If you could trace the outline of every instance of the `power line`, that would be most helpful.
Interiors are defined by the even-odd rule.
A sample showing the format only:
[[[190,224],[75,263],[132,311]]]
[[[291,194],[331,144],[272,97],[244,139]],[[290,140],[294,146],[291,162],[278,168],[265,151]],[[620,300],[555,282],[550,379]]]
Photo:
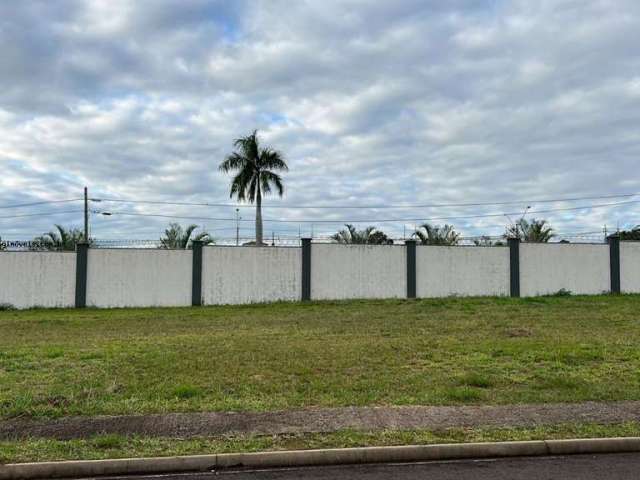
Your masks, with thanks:
[[[5,205],[0,205],[0,209],[18,208],[25,207],[35,206],[49,204],[53,204],[73,202],[82,200],[82,198],[73,198],[71,199],[55,200],[34,202],[21,204]]]
[[[0,216],[0,219],[8,219],[28,217],[44,216],[53,215],[63,214],[76,213],[82,213],[84,210],[70,210],[66,211],[48,212],[43,212],[28,214],[23,214],[4,216]]]
[[[496,217],[500,217],[512,215],[519,215],[523,212],[504,212],[499,213],[453,216],[447,216],[424,218],[384,219],[318,219],[314,220],[300,219],[264,219],[265,223],[319,224],[324,224],[387,223],[396,223],[405,222],[409,223],[422,222],[441,220],[453,220]],[[236,221],[236,218],[225,218],[171,215],[163,214],[150,214],[134,212],[122,212],[118,211],[104,212],[97,210],[93,213],[117,215],[151,217],[190,220],[227,221]],[[628,201],[572,207],[557,208],[531,211],[527,213],[534,214],[547,213],[563,211],[575,211],[588,209],[608,207],[640,203],[640,199]],[[253,222],[253,219],[240,219],[239,222]]]
[[[622,198],[640,195],[640,192],[632,193],[579,197],[570,197],[550,199],[502,201],[440,204],[369,205],[268,205],[268,208],[289,209],[394,209],[427,208],[462,207],[477,206],[508,205],[538,203],[549,203],[616,198]],[[99,202],[169,205],[176,206],[230,207],[239,208],[256,208],[252,205],[225,203],[191,202],[179,202],[148,200],[104,198],[92,198],[90,201]]]

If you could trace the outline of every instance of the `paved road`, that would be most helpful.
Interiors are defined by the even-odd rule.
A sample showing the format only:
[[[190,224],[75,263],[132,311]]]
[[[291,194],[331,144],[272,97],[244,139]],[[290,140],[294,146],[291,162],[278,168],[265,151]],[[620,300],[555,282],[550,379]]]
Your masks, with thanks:
[[[212,473],[184,475],[160,475],[139,477],[125,477],[130,480],[290,480],[296,479],[319,480],[337,479],[370,480],[394,479],[403,480],[530,480],[594,480],[598,479],[617,480],[640,479],[640,454],[633,454],[579,455],[560,457],[535,457],[489,460],[370,465],[288,469],[261,471],[227,471]]]

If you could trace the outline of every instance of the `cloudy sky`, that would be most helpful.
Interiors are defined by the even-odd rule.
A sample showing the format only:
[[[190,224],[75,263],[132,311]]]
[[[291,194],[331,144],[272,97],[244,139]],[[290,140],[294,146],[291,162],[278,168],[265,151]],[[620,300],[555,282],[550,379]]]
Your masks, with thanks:
[[[493,217],[434,220],[454,224],[466,235],[501,234],[508,219],[501,213],[520,212],[529,204],[532,211],[626,202],[616,206],[529,214],[549,219],[558,232],[585,232],[640,224],[640,196],[543,203],[534,200],[640,193],[640,53],[637,40],[640,29],[640,3],[636,0],[567,0],[343,1],[62,0],[0,2],[0,237],[24,240],[49,229],[53,223],[82,226],[81,202],[2,208],[16,204],[81,197],[84,184],[93,198],[228,203],[229,178],[217,171],[217,165],[232,149],[232,139],[258,129],[264,142],[283,152],[290,166],[284,199],[267,199],[264,217],[291,222],[266,222],[265,235],[329,234],[344,220],[367,220],[398,236],[422,219],[497,214]],[[169,218],[123,215],[127,213],[211,218],[181,223],[199,223],[221,238],[235,235],[235,208],[92,202],[91,209],[113,212],[113,216],[92,215],[92,233],[99,238],[156,239]],[[370,209],[374,206],[505,202],[520,202],[510,205]],[[364,206],[360,209],[294,208],[300,206]],[[253,210],[242,208],[242,220],[252,220]],[[245,222],[242,234],[251,234],[251,222]],[[54,212],[47,216],[13,217]]]

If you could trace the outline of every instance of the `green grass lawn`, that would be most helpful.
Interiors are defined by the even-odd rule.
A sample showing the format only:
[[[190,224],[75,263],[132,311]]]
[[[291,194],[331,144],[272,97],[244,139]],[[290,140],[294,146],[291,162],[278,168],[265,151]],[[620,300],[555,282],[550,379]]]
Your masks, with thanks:
[[[640,295],[580,297],[549,297],[529,299],[491,298],[456,298],[412,301],[365,301],[167,309],[63,310],[0,311],[0,418],[19,416],[47,416],[241,410],[258,411],[316,406],[442,404],[493,404],[640,399]]]
[[[346,448],[368,446],[419,445],[446,443],[518,441],[576,438],[592,438],[640,436],[640,424],[632,422],[613,425],[583,424],[567,424],[526,428],[455,428],[438,431],[425,430],[360,432],[347,430],[323,434],[286,434],[274,436],[241,435],[235,436],[185,438],[153,438],[136,436],[102,435],[86,439],[64,441],[45,439],[34,439],[18,442],[0,442],[0,464],[7,463],[124,458],[228,453],[329,448]]]

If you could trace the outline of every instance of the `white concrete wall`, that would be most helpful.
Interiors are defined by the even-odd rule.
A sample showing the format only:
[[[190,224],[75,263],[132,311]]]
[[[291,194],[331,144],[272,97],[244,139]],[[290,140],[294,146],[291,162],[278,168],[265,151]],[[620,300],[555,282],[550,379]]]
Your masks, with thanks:
[[[505,247],[429,246],[417,245],[416,250],[416,297],[443,297],[455,295],[464,296],[501,296],[510,294],[510,278],[509,249]]]
[[[406,298],[406,250],[404,246],[313,244],[311,259],[311,299],[383,298]]]
[[[10,304],[17,308],[25,308],[37,306],[48,307],[70,307],[75,305],[75,291],[76,257],[75,252],[0,252],[0,303]]]
[[[99,249],[89,249],[87,273],[87,306],[108,307],[143,306],[191,306],[192,264],[192,250]]]
[[[620,264],[621,286],[621,291],[624,293],[640,293],[640,242],[620,242]]]
[[[529,296],[553,294],[562,289],[568,290],[575,294],[598,294],[610,291],[610,271],[609,248],[608,244],[547,244],[521,243],[520,248],[520,284],[521,296]]]
[[[239,247],[209,246],[203,248],[203,260],[202,291],[204,304],[241,304],[301,300],[301,248],[287,247]]]

